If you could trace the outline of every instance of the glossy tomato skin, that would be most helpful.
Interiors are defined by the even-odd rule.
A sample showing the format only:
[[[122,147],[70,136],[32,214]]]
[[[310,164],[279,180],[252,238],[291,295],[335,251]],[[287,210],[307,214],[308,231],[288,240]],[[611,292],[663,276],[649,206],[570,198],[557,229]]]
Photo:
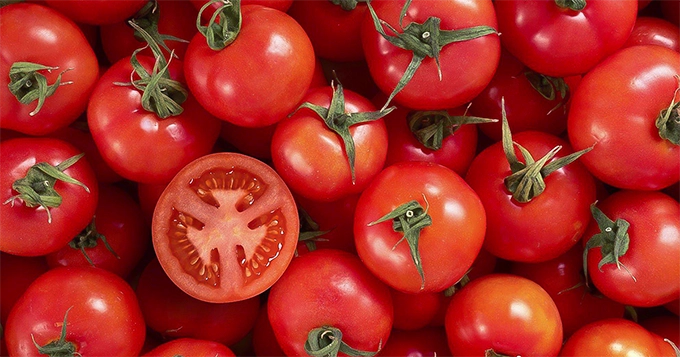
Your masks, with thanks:
[[[484,246],[490,253],[507,260],[529,262],[538,262],[552,259],[564,253],[577,243],[590,221],[589,205],[595,201],[595,186],[593,178],[583,166],[576,161],[548,175],[544,180],[546,187],[545,191],[527,203],[518,203],[504,184],[504,179],[512,173],[500,142],[482,151],[474,160],[466,176],[466,180],[477,193],[483,203],[487,215],[488,223]],[[563,146],[553,160],[572,153],[568,143],[552,135],[533,131],[513,135],[513,141],[525,147],[537,161],[557,145]],[[515,155],[521,157],[518,148]]]
[[[32,282],[44,273],[48,271],[49,268],[44,257],[22,257],[0,252],[0,322],[4,327],[11,309]]]
[[[390,335],[390,338],[377,355],[378,356],[430,357],[443,356],[451,356],[448,346],[446,334],[443,328],[439,327],[427,327],[415,331],[393,330]]]
[[[5,336],[9,353],[14,356],[36,356],[38,352],[32,338],[41,346],[59,339],[64,318],[67,311],[66,340],[75,344],[77,354],[84,356],[128,356],[137,355],[141,349],[145,338],[145,327],[143,318],[133,290],[124,280],[114,274],[98,268],[90,267],[60,267],[51,270],[41,276],[29,287],[10,313],[5,330]]]
[[[273,285],[283,273],[293,257],[299,232],[299,218],[293,196],[281,178],[271,167],[258,160],[241,154],[224,152],[204,156],[190,163],[179,172],[164,191],[157,203],[152,224],[152,240],[156,254],[164,270],[175,284],[187,294],[197,299],[209,302],[220,303],[239,301],[258,295]]]
[[[503,274],[490,274],[472,281],[453,296],[447,311],[445,324],[449,347],[454,356],[484,356],[488,348],[503,355],[540,356],[556,356],[559,352],[562,343],[563,331],[559,313],[552,299],[539,285],[527,279],[518,276]]]
[[[443,291],[454,284],[467,272],[481,248],[486,226],[486,216],[482,204],[477,195],[457,173],[443,166],[425,162],[403,162],[385,168],[361,195],[355,212],[354,227],[355,242],[358,254],[371,272],[393,288],[410,293]],[[418,244],[424,275],[424,286],[412,258],[408,244],[404,241],[396,245],[404,235],[393,230],[392,219],[369,227],[369,223],[376,221],[399,206],[415,199],[426,209],[433,223],[421,230]]]
[[[500,54],[500,41],[497,35],[492,34],[468,41],[454,43],[444,46],[440,53],[442,80],[440,81],[435,59],[426,57],[411,80],[395,98],[396,102],[409,108],[423,110],[447,109],[460,106],[474,98],[490,81],[497,67]],[[432,16],[441,18],[441,30],[452,30],[483,25],[497,28],[496,17],[491,0],[471,2],[459,1],[430,1],[416,0],[411,2],[403,23],[404,27],[413,22],[422,23]],[[374,81],[384,93],[391,93],[401,78],[412,58],[412,52],[392,45],[377,32],[371,17],[368,13],[364,18],[361,31],[362,43],[366,60]],[[399,16],[405,1],[394,1],[379,0],[371,2],[379,18],[387,22],[395,29],[399,29]]]
[[[662,355],[658,347],[656,338],[643,327],[631,321],[619,318],[596,321],[581,328],[568,339],[560,352],[560,356],[629,356],[633,355],[640,356],[658,356]]]
[[[49,0],[44,0],[47,4],[77,22],[93,25],[101,25],[110,24],[126,20],[131,17],[144,6],[147,0],[77,0],[71,1]]]
[[[144,110],[141,103],[142,93],[133,87],[115,84],[129,82],[133,70],[128,57],[114,64],[100,79],[92,95],[88,108],[88,125],[97,146],[107,164],[123,177],[136,182],[153,183],[168,183],[180,169],[191,161],[210,152],[219,135],[220,122],[203,109],[191,94],[181,106],[185,109],[181,114],[162,119],[155,113]],[[173,59],[170,63],[170,77],[182,83],[184,81],[181,62]],[[140,62],[150,73],[154,64],[154,57],[138,56]]]
[[[226,346],[220,343],[212,341],[188,338],[182,338],[163,343],[142,356],[157,357],[172,357],[176,356],[191,357],[201,357],[205,356],[218,357],[230,357],[235,356],[234,352]]]
[[[494,2],[498,20],[499,32],[503,33],[501,40],[505,48],[534,71],[553,77],[562,77],[585,73],[624,44],[633,28],[637,14],[637,0],[625,0],[613,2],[606,0],[588,0],[586,7],[580,12],[559,7],[554,1],[532,0]]]
[[[677,26],[664,19],[649,16],[641,16],[637,18],[636,23],[630,36],[623,47],[629,47],[637,45],[656,45],[666,47],[680,53],[680,34]]]
[[[55,182],[54,188],[62,197],[62,204],[58,207],[50,208],[51,224],[44,207],[29,208],[19,199],[15,200],[13,205],[9,203],[0,205],[0,229],[2,236],[0,243],[0,250],[7,253],[24,256],[40,256],[59,250],[64,246],[88,224],[95,212],[98,200],[98,184],[88,161],[83,157],[63,172],[87,186],[89,192],[80,186],[60,181]],[[1,142],[0,147],[0,196],[3,202],[18,193],[11,187],[15,181],[24,177],[31,166],[41,162],[46,162],[54,166],[82,152],[62,140],[47,138],[17,138]]]
[[[635,46],[621,50],[604,61],[585,76],[573,96],[568,119],[568,135],[574,151],[594,146],[592,151],[580,159],[592,174],[605,183],[623,189],[648,190],[658,190],[677,182],[680,178],[680,147],[660,137],[655,122],[661,111],[669,107],[672,101],[678,101],[677,93],[678,81],[673,77],[680,74],[680,53],[658,46]]]
[[[327,127],[322,118],[310,109],[302,108],[289,117],[279,122],[272,138],[272,161],[277,171],[293,192],[308,199],[326,202],[335,201],[347,196],[361,192],[380,171],[384,164],[387,151],[387,131],[383,119],[352,125],[349,129],[355,148],[355,182],[352,182],[350,166],[343,142],[340,136]],[[344,90],[345,104],[345,112],[350,113],[371,112],[377,110],[369,100],[349,90]],[[331,102],[333,89],[329,86],[311,90],[302,100],[328,109]]]
[[[342,341],[356,349],[375,352],[387,341],[393,323],[393,308],[388,288],[372,275],[355,255],[346,252],[328,249],[323,249],[308,253],[293,260],[281,279],[272,287],[267,304],[269,317],[273,330],[282,349],[288,356],[305,356],[304,345],[310,331],[321,326],[331,326],[339,329],[343,333]]]
[[[96,56],[82,32],[75,23],[58,12],[47,7],[31,3],[18,3],[1,8],[0,15],[3,19],[0,28],[0,40],[3,44],[0,54],[0,103],[0,127],[10,129],[31,135],[43,135],[67,126],[76,119],[86,108],[88,98],[97,80],[99,70]],[[16,62],[30,62],[51,67],[60,67],[50,72],[40,71],[46,78],[48,86],[55,83],[59,74],[63,72],[61,83],[74,82],[59,86],[53,95],[46,98],[43,106],[34,116],[29,115],[37,108],[37,100],[27,105],[21,104],[8,88],[10,67]]]
[[[292,112],[299,103],[310,85],[314,71],[315,59],[311,42],[304,31],[297,22],[288,15],[280,11],[258,5],[245,5],[241,7],[242,15],[242,25],[236,40],[224,49],[216,51],[209,48],[203,35],[197,34],[191,41],[187,50],[184,65],[189,88],[203,107],[217,117],[234,124],[249,127],[259,127],[274,124]]]
[[[659,192],[632,191],[622,190],[599,202],[597,206],[604,214],[612,220],[622,219],[631,224],[627,231],[630,239],[628,250],[618,259],[625,268],[617,268],[617,264],[607,264],[598,269],[598,264],[602,258],[601,248],[590,249],[588,253],[588,270],[592,283],[605,296],[624,304],[642,307],[650,307],[665,304],[680,297],[680,267],[677,263],[680,258],[680,204],[669,196]],[[595,234],[601,232],[593,219],[583,238],[584,244]]]

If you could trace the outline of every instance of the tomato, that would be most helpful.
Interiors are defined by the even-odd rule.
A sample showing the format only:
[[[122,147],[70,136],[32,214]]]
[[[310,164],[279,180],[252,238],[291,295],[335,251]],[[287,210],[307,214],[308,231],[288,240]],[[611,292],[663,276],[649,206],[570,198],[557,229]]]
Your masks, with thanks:
[[[660,315],[645,319],[640,321],[640,325],[649,331],[654,333],[664,338],[670,339],[676,345],[680,344],[680,323],[679,325],[677,316],[667,314],[665,315]]]
[[[680,99],[676,90],[680,84],[674,76],[680,75],[680,53],[658,46],[637,46],[623,49],[610,57],[586,75],[573,96],[568,121],[569,139],[576,151],[593,145],[593,150],[580,159],[594,175],[605,183],[619,188],[641,190],[657,190],[671,185],[680,179],[680,146],[660,137],[660,131],[664,130],[672,137],[675,118],[671,118],[666,126],[656,127],[655,123],[661,112]]]
[[[376,352],[388,339],[393,320],[393,310],[391,298],[387,287],[371,274],[356,256],[346,252],[328,249],[314,251],[294,259],[279,281],[271,288],[267,304],[269,317],[273,330],[282,349],[287,356],[301,356],[306,354],[307,343],[313,351],[317,343],[323,346],[334,340],[361,351]]]
[[[138,283],[136,291],[147,326],[167,338],[187,337],[215,341],[227,345],[231,345],[237,342],[247,334],[253,327],[260,307],[260,298],[256,297],[237,302],[220,304],[210,303],[194,299],[183,292],[167,277],[157,260],[152,260],[143,271]]]
[[[577,243],[590,221],[589,205],[595,201],[595,186],[593,178],[579,162],[573,162],[543,177],[545,190],[527,202],[520,201],[521,196],[511,192],[505,182],[512,172],[501,141],[484,150],[474,159],[466,176],[466,180],[479,196],[484,206],[488,221],[484,247],[492,254],[507,260],[529,262],[538,262],[553,259],[564,253]],[[561,159],[572,153],[568,143],[552,135],[534,131],[528,131],[513,135],[512,142],[522,146],[538,161],[556,147],[562,147],[548,163]],[[515,155],[522,158],[519,149],[515,148]],[[528,180],[528,175],[521,180]],[[582,158],[591,154],[587,152]]]
[[[51,267],[64,266],[87,266],[92,265],[112,272],[122,277],[127,277],[141,259],[150,242],[148,235],[148,229],[143,219],[141,210],[132,197],[123,190],[117,187],[108,185],[100,185],[98,205],[91,223],[71,240],[68,245],[47,256],[47,262]]]
[[[11,309],[27,289],[30,284],[49,269],[44,257],[22,257],[0,252],[0,323],[4,326],[10,313]]]
[[[636,356],[661,356],[655,337],[641,326],[631,321],[620,318],[615,318],[596,321],[585,326],[580,329],[569,338],[560,352],[560,356]]]
[[[18,3],[2,7],[0,14],[3,20],[0,25],[0,42],[4,44],[0,50],[0,103],[0,127],[10,129],[31,135],[43,135],[67,126],[76,119],[86,108],[88,99],[97,79],[99,70],[96,56],[82,32],[75,23],[53,9],[32,3]],[[25,68],[25,74],[18,73],[16,79],[11,79],[10,72],[11,67],[20,62],[34,63],[45,67],[36,71]],[[22,83],[23,79],[29,81],[16,93],[29,100],[31,95],[35,95],[34,100],[23,105],[7,86],[11,83]],[[42,82],[47,92],[42,107],[37,99]],[[49,86],[53,86],[53,94],[49,95]]]
[[[301,108],[291,116],[279,122],[274,133],[271,146],[273,165],[293,192],[308,199],[327,202],[337,200],[362,191],[383,167],[387,151],[387,132],[384,122],[380,117],[384,114],[375,111],[371,101],[339,86],[313,89],[305,97],[303,101],[323,108],[323,114],[309,108]],[[351,163],[350,148],[353,144],[355,162]],[[337,112],[330,107],[337,104]]]
[[[445,332],[443,328],[431,327],[413,331],[393,330],[390,335],[390,338],[378,354],[378,356],[432,357],[441,356],[451,356],[448,346]]]
[[[30,285],[10,313],[5,330],[5,337],[10,356],[35,356],[39,353],[46,354],[35,346],[60,347],[63,355],[98,356],[130,356],[137,355],[141,349],[145,338],[145,327],[143,318],[133,290],[124,280],[114,274],[98,268],[90,267],[59,267],[51,270],[41,276]]]
[[[637,14],[637,0],[610,1],[606,0],[589,0],[581,2],[586,6],[579,9],[580,1],[549,0],[511,0],[495,2],[495,6],[502,43],[507,50],[534,71],[551,77],[562,77],[586,73],[598,63],[621,47],[626,41],[633,28]]]
[[[442,291],[452,286],[465,275],[481,248],[486,228],[486,216],[482,204],[477,195],[457,173],[443,166],[425,162],[405,162],[395,164],[384,169],[361,195],[356,208],[354,223],[355,244],[359,256],[373,274],[395,289],[410,293]]]
[[[60,249],[88,225],[95,211],[98,200],[98,186],[93,172],[85,158],[78,159],[79,151],[69,144],[61,140],[48,138],[18,138],[0,142],[0,196],[3,203],[0,207],[0,229],[2,236],[0,243],[0,251],[12,254],[26,256],[35,256],[44,255]],[[47,164],[52,165],[58,171],[49,175],[40,171],[40,167]],[[39,195],[40,199],[34,199],[31,195]]]
[[[550,295],[537,284],[527,279],[513,275],[499,274],[490,274],[472,281],[454,295],[447,310],[445,325],[449,347],[454,356],[484,356],[493,353],[510,356],[557,356],[562,343],[563,331],[559,313]]]
[[[52,0],[44,0],[47,4],[77,22],[94,25],[104,25],[124,21],[131,17],[147,3],[147,0],[74,0],[70,1]]]
[[[153,246],[163,268],[174,283],[187,294],[197,299],[210,302],[230,302],[244,300],[259,294],[273,285],[283,273],[294,255],[299,229],[299,220],[295,203],[292,195],[278,174],[266,164],[245,155],[225,152],[208,155],[195,160],[183,168],[168,185],[157,203],[152,226]]]
[[[155,357],[172,357],[176,356],[191,357],[202,357],[206,356],[217,357],[230,357],[235,355],[231,349],[220,343],[212,341],[188,338],[180,338],[162,344],[143,355],[144,356]]]
[[[241,0],[241,4],[246,5],[259,5],[268,7],[276,9],[285,12],[292,6],[293,0]],[[211,4],[211,8],[205,11],[203,15],[204,19],[208,19],[212,14],[219,6],[219,3],[215,4]],[[198,10],[209,1],[205,0],[190,0],[191,4]]]
[[[268,309],[266,304],[261,307],[254,327],[252,331],[252,348],[253,346],[255,356],[262,357],[281,356],[285,356],[285,355],[277,341],[268,316]]]
[[[405,293],[391,288],[390,291],[394,307],[394,317],[393,328],[406,331],[415,331],[423,328],[429,325],[435,319],[437,314],[441,311],[443,306],[448,306],[449,301],[442,292],[422,292],[414,294],[410,293]]]
[[[295,109],[310,85],[314,71],[315,59],[312,46],[306,34],[299,24],[288,15],[278,10],[257,5],[245,5],[241,7],[242,23],[239,33],[234,42],[222,50],[216,51],[210,48],[202,34],[198,34],[192,39],[186,52],[184,65],[188,86],[201,105],[218,118],[240,126],[253,127],[267,126],[278,122]]]
[[[168,183],[180,169],[193,160],[210,152],[219,135],[220,122],[204,110],[192,95],[188,95],[186,101],[181,104],[183,111],[179,114],[162,119],[157,113],[148,111],[142,107],[142,92],[131,85],[119,85],[130,82],[131,75],[134,71],[129,57],[114,64],[100,79],[91,97],[87,112],[89,128],[97,146],[107,164],[123,177],[132,181],[148,183]],[[170,60],[169,77],[183,83],[182,64],[177,60]],[[153,57],[139,56],[136,58],[150,74],[155,62]]]
[[[654,17],[645,17],[641,16],[637,18],[633,31],[623,47],[630,47],[636,45],[657,45],[665,47],[680,53],[680,34],[677,26],[663,19]]]
[[[624,191],[617,192],[597,203],[597,209],[607,217],[599,217],[593,212],[594,219],[583,236],[583,241],[586,247],[588,272],[595,287],[606,296],[623,304],[644,307],[650,307],[664,304],[680,298],[680,267],[677,263],[680,259],[680,212],[680,203],[660,192]],[[623,221],[629,223],[628,228]]]
[[[490,34],[471,40],[452,43],[442,47],[439,56],[441,77],[435,59],[428,54],[423,60],[419,68],[408,83],[393,99],[398,103],[409,108],[421,110],[437,110],[458,107],[471,100],[482,91],[491,80],[497,67],[500,54],[500,40],[496,34]],[[435,17],[441,20],[440,30],[445,31],[456,30],[478,26],[486,26],[490,29],[496,27],[496,17],[491,0],[484,0],[472,2],[459,0],[441,1],[412,0],[403,20],[400,24],[400,14],[406,1],[375,0],[370,3],[374,8],[378,18],[384,21],[396,29],[403,29],[411,24],[424,23],[428,18]],[[377,32],[372,17],[367,14],[364,18],[361,31],[362,45],[371,75],[378,86],[384,93],[391,93],[400,81],[413,57],[412,51],[395,46]],[[426,42],[430,41],[428,36],[423,36]],[[388,30],[387,35],[394,34]],[[426,46],[424,41],[421,45]]]

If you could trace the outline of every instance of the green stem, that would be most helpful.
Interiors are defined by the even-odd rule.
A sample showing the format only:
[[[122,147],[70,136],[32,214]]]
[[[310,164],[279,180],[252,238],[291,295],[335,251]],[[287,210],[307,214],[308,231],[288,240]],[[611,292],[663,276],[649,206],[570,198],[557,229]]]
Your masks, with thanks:
[[[121,259],[109,244],[105,236],[97,231],[95,222],[95,218],[94,216],[89,225],[77,236],[69,242],[69,247],[80,250],[90,265],[95,266],[85,249],[90,249],[95,247],[98,245],[98,241],[101,240],[104,244],[107,250],[113,254],[116,259]]]
[[[409,127],[420,143],[427,148],[433,150],[437,150],[441,148],[444,139],[454,134],[462,125],[496,122],[499,120],[464,115],[460,116],[454,116],[443,110],[439,111],[417,111],[408,115]]]
[[[55,93],[59,86],[64,85],[72,84],[72,81],[65,82],[61,82],[62,75],[73,68],[68,68],[60,73],[55,81],[52,85],[47,85],[47,78],[40,72],[45,71],[50,72],[59,68],[57,67],[52,67],[30,62],[14,62],[10,68],[9,73],[10,81],[8,85],[8,89],[17,99],[22,104],[29,104],[36,100],[38,101],[35,109],[28,114],[33,117],[40,111],[44,104],[46,99]]]
[[[344,10],[346,11],[350,11],[354,9],[355,9],[359,2],[367,2],[367,0],[328,0],[333,4],[339,6]]]
[[[51,342],[42,346],[41,346],[36,342],[33,334],[31,334],[31,338],[35,347],[37,348],[40,354],[52,357],[73,357],[79,355],[75,344],[66,340],[67,324],[67,316],[72,307],[70,307],[65,314],[59,339]]]
[[[233,42],[237,37],[241,27],[242,21],[240,5],[240,0],[210,0],[200,9],[197,17],[196,24],[198,30],[202,35],[206,37],[207,43],[210,48],[217,51],[223,49]],[[214,4],[219,4],[219,6],[213,13],[206,27],[202,25],[202,14]]]
[[[177,57],[170,49],[164,41],[176,41],[186,43],[190,42],[189,41],[170,35],[160,34],[158,26],[160,17],[160,12],[157,0],[151,0],[129,21],[131,21],[141,28],[161,47],[177,59]],[[145,38],[140,32],[135,29],[134,36],[140,41],[146,42]]]
[[[310,357],[337,357],[339,353],[352,357],[371,357],[375,355],[379,352],[380,348],[375,352],[357,350],[346,344],[342,339],[342,332],[337,328],[329,326],[325,326],[313,329],[308,334],[308,338],[304,346],[305,350]],[[382,346],[382,340],[380,344]]]
[[[680,145],[680,102],[675,103],[675,98],[680,90],[680,76],[676,75],[675,77],[679,84],[674,93],[669,105],[666,109],[662,110],[656,120],[655,124],[661,138],[670,142],[675,145]]]
[[[575,11],[582,11],[586,6],[587,5],[586,0],[555,0],[556,5],[561,8],[568,9]]]

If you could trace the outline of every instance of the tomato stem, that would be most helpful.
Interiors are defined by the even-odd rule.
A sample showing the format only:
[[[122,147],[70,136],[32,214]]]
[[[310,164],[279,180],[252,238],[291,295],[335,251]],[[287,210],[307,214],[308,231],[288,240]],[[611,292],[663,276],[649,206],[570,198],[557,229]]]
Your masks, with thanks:
[[[340,352],[348,356],[355,357],[371,357],[379,352],[382,344],[381,340],[377,351],[375,352],[357,350],[346,344],[342,339],[342,333],[340,329],[329,326],[325,326],[313,329],[308,334],[308,338],[304,346],[305,350],[309,356],[316,357],[337,357]]]
[[[422,145],[431,150],[437,150],[441,148],[444,139],[453,134],[463,125],[496,122],[499,120],[495,119],[490,119],[466,115],[458,116],[451,115],[445,110],[437,111],[418,111],[410,113],[408,118],[411,131]]]
[[[118,260],[120,257],[109,244],[105,236],[97,231],[95,222],[96,216],[95,216],[90,223],[82,232],[69,242],[69,247],[80,250],[90,265],[95,267],[95,265],[87,253],[85,248],[93,248],[97,246],[99,239],[103,242],[107,250],[113,254]]]
[[[556,5],[560,7],[561,8],[568,9],[576,11],[582,11],[586,6],[587,5],[586,0],[555,0]]]
[[[72,357],[77,355],[77,349],[75,344],[66,340],[67,324],[67,318],[69,311],[74,307],[69,307],[65,313],[60,335],[59,339],[48,343],[48,344],[41,346],[36,342],[33,334],[31,334],[31,338],[35,346],[40,354],[52,357]]]
[[[141,10],[130,20],[144,30],[155,42],[169,53],[175,58],[177,58],[176,54],[172,53],[172,52],[165,42],[168,40],[188,43],[189,41],[170,35],[160,34],[158,26],[160,17],[160,9],[159,11],[157,0],[149,0]],[[146,41],[141,33],[135,29],[134,36],[140,41]]]
[[[72,84],[73,81],[61,82],[62,74],[74,68],[69,68],[61,72],[55,81],[52,85],[47,85],[47,78],[40,72],[45,71],[49,72],[59,69],[59,67],[52,67],[29,62],[14,62],[10,68],[9,74],[10,82],[8,85],[9,90],[17,99],[22,104],[29,104],[36,100],[38,101],[35,109],[28,114],[33,117],[40,111],[44,104],[46,99],[55,93],[59,86],[64,85]]]
[[[680,102],[675,103],[675,98],[680,90],[680,76],[676,75],[675,78],[678,80],[679,84],[674,93],[670,104],[666,109],[662,110],[656,120],[655,124],[659,131],[659,135],[662,139],[667,140],[675,145],[680,145]]]
[[[367,2],[367,0],[328,0],[332,3],[341,7],[343,10],[348,11],[355,9],[359,2]]]
[[[569,100],[569,87],[563,78],[551,77],[532,71],[526,71],[524,74],[530,84],[541,96],[547,100],[552,101],[556,99],[558,94],[561,99],[556,106],[549,110],[548,115],[561,107],[565,107],[566,111],[566,105]]]
[[[198,30],[202,35],[206,37],[207,43],[210,48],[217,51],[225,48],[235,40],[241,28],[242,20],[240,5],[240,0],[210,0],[200,8],[197,18],[196,25]],[[201,25],[203,12],[216,3],[221,5],[213,12],[207,26]]]
[[[457,282],[450,287],[445,290],[444,289],[444,294],[446,297],[450,297],[454,295],[455,293],[461,289],[471,281],[469,274],[472,269],[472,268],[466,272],[464,276],[460,278]]]
[[[300,226],[298,238],[298,243],[304,243],[309,251],[313,251],[317,249],[316,242],[323,241],[327,241],[329,240],[320,237],[326,234],[331,231],[320,231],[319,226],[304,209],[298,206],[298,213],[300,221]],[[299,255],[296,249],[295,256]]]

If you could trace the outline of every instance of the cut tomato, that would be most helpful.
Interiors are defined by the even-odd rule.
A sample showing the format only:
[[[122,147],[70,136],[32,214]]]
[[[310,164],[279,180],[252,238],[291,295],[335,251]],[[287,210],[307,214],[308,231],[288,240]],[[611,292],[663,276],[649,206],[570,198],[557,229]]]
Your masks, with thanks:
[[[162,194],[155,209],[152,226],[154,248],[164,270],[174,283],[190,296],[203,301],[221,303],[243,300],[258,295],[274,284],[283,273],[293,257],[299,231],[299,222],[297,210],[292,194],[277,173],[263,162],[241,154],[223,152],[204,156],[190,163],[177,174]]]

